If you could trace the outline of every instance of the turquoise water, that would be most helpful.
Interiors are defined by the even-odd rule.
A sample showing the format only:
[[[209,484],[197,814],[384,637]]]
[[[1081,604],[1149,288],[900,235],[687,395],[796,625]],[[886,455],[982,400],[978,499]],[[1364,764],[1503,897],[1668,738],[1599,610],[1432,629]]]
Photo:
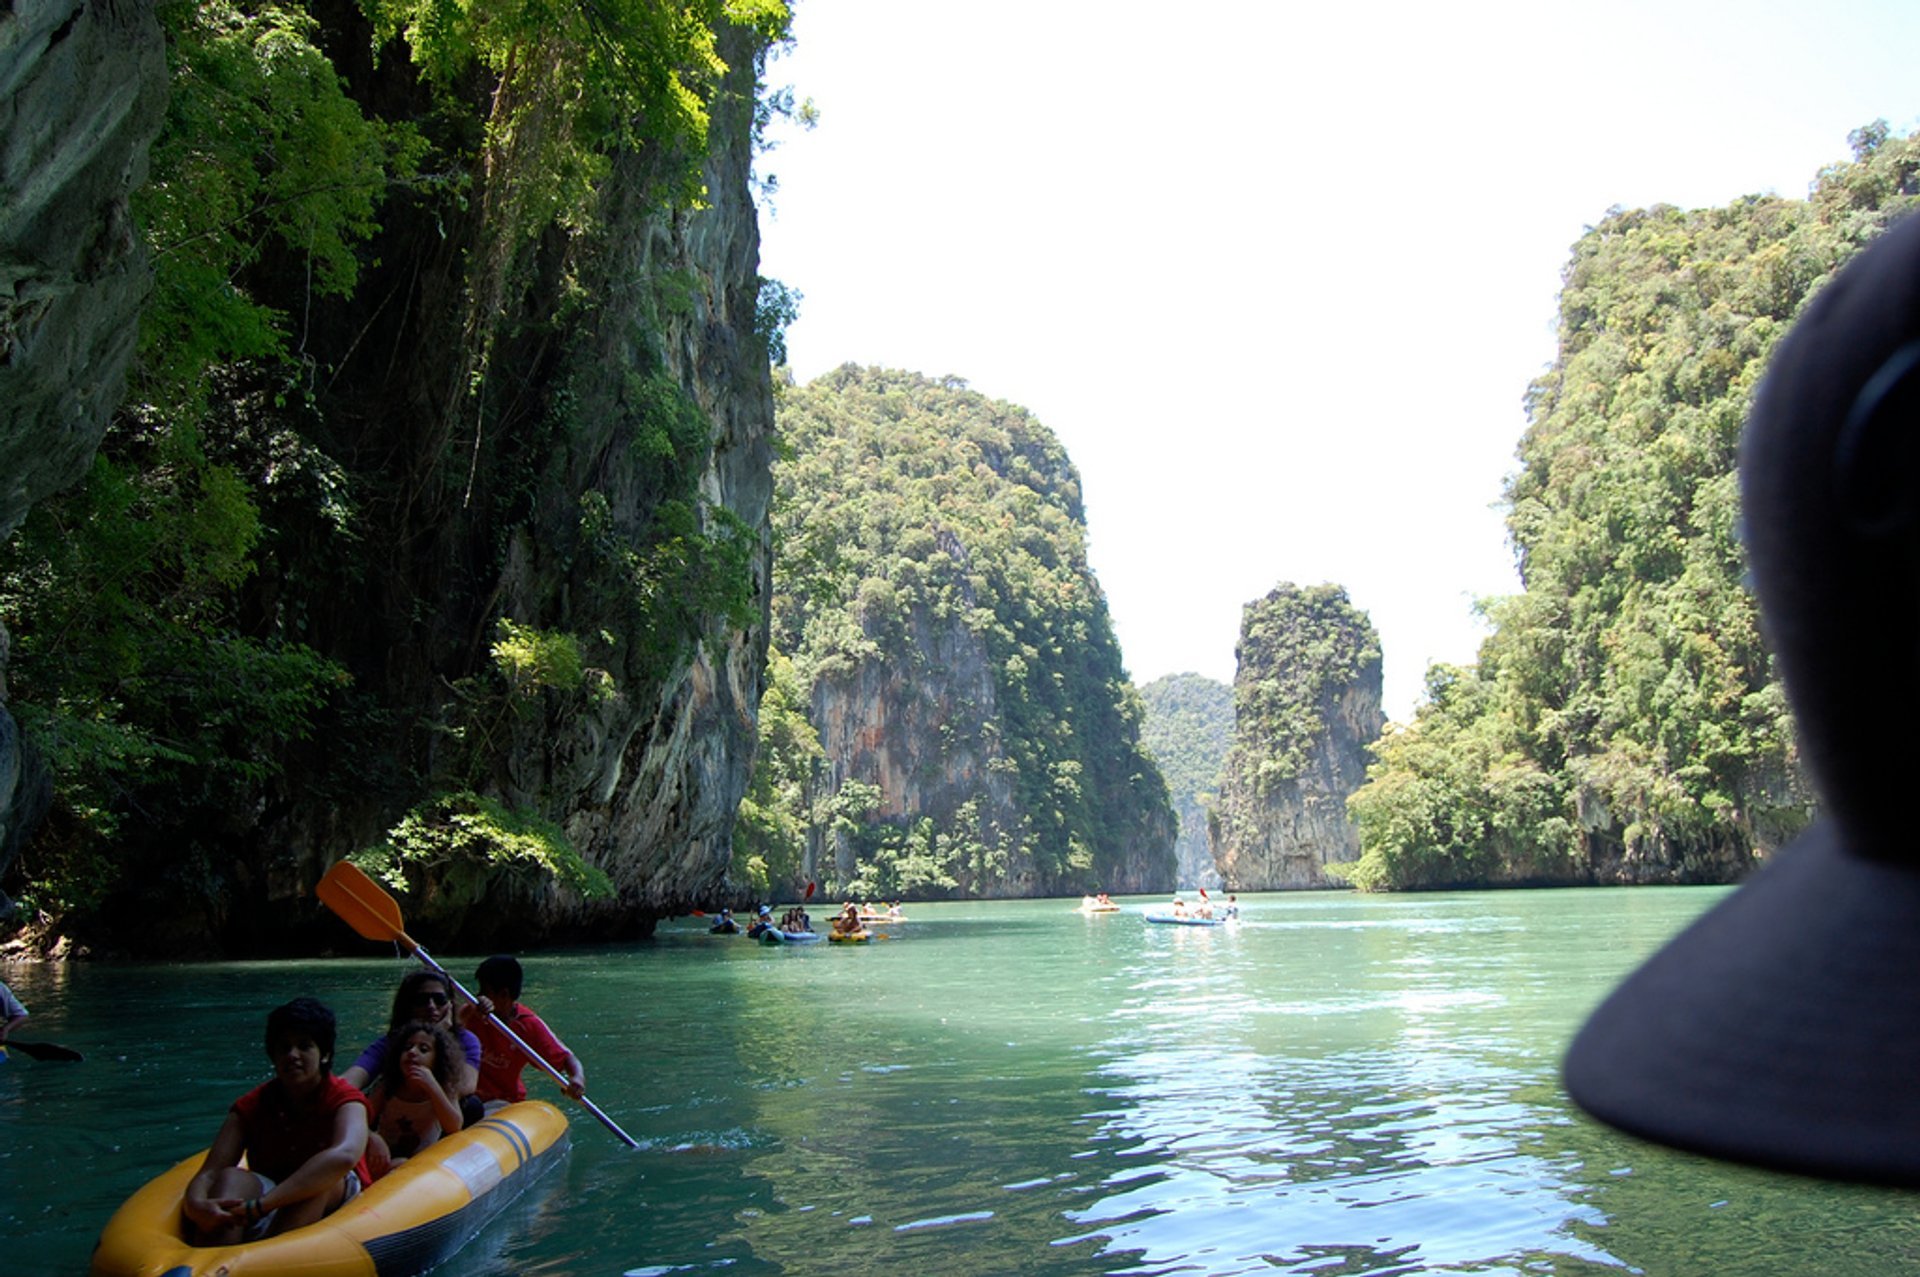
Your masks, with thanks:
[[[707,933],[689,918],[644,945],[533,956],[526,997],[583,1056],[593,1098],[642,1145],[629,1151],[576,1107],[570,1159],[444,1271],[478,1275],[922,1273],[1512,1273],[1782,1274],[1906,1272],[1920,1266],[1920,1219],[1913,1196],[1761,1174],[1649,1147],[1602,1129],[1571,1110],[1556,1081],[1563,1042],[1619,975],[1723,893],[1718,889],[1633,889],[1368,897],[1329,892],[1248,897],[1238,928],[1153,927],[1137,911],[1083,918],[1068,901],[919,905],[875,944],[780,949]],[[266,1074],[258,1036],[265,1008],[301,991],[322,995],[341,1013],[344,1058],[378,1030],[404,961],[374,955],[342,931],[341,956],[304,963],[12,966],[5,976],[35,1013],[26,1036],[79,1047],[84,1064],[0,1063],[0,1224],[8,1273],[81,1273],[102,1223],[147,1176],[206,1143],[230,1099]],[[475,960],[441,955],[465,979]]]

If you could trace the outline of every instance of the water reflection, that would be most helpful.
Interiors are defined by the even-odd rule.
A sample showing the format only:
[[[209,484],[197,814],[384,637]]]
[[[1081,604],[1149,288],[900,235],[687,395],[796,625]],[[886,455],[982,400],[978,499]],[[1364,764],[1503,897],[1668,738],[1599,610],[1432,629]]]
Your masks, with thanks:
[[[1509,979],[1486,937],[1506,928],[1464,924],[1424,911],[1396,917],[1315,917],[1326,905],[1316,899],[1298,913],[1270,903],[1240,931],[1201,929],[1142,947],[1128,969],[1131,994],[1102,1072],[1106,1133],[1138,1141],[1136,1166],[1109,1175],[1098,1201],[1068,1213],[1068,1219],[1147,1270],[1380,1273],[1472,1265],[1541,1253],[1608,1266],[1616,1262],[1601,1248],[1570,1234],[1570,1224],[1600,1220],[1553,1158],[1542,1153],[1542,1129],[1560,1119],[1545,1095],[1552,1079],[1522,1066],[1504,986]]]
[[[1136,913],[1085,919],[1063,901],[926,906],[888,943],[784,949],[671,928],[647,946],[541,955],[528,961],[529,999],[583,1057],[596,1101],[641,1144],[629,1151],[575,1109],[572,1156],[551,1182],[460,1256],[461,1277],[870,1272],[901,1264],[931,1274],[1554,1272],[1770,1274],[1904,1271],[1920,1265],[1920,1228],[1908,1196],[1763,1176],[1637,1145],[1573,1115],[1556,1083],[1559,1045],[1617,975],[1715,898],[1654,890],[1367,899],[1343,895],[1245,897],[1238,928],[1149,927]],[[328,997],[354,1046],[381,1026],[400,963],[342,958],[328,962],[11,969],[39,1036],[86,1049],[84,1066],[0,1065],[0,1223],[12,1272],[78,1272],[106,1215],[161,1164],[203,1145],[228,1101],[266,1071],[258,1040],[264,1007],[304,990]]]

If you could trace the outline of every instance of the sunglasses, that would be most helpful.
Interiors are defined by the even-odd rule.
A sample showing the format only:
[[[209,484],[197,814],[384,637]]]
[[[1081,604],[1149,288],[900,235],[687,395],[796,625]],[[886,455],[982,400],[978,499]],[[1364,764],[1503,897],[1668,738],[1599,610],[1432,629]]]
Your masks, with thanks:
[[[448,1005],[451,1000],[449,995],[445,993],[422,993],[416,997],[416,1005],[425,1004],[436,1006]]]

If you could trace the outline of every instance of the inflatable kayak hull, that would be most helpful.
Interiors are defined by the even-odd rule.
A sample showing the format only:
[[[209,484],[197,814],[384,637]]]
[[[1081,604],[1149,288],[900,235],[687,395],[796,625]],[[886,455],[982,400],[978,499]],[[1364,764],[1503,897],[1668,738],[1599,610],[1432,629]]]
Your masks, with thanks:
[[[761,934],[759,938],[763,944],[804,944],[818,941],[822,938],[820,933],[783,931],[776,929],[769,929]]]
[[[181,1203],[186,1187],[204,1160],[204,1152],[183,1161],[133,1194],[111,1218],[94,1250],[91,1277],[252,1277],[263,1274],[297,1274],[301,1277],[413,1277],[442,1264],[564,1156],[569,1147],[567,1118],[555,1107],[539,1100],[512,1105],[419,1153],[317,1224],[235,1247],[194,1247],[184,1242]]]
[[[829,934],[827,938],[832,943],[866,943],[872,940],[872,934],[864,931],[850,934]]]
[[[1210,927],[1225,925],[1227,918],[1204,918],[1189,916],[1177,916],[1169,912],[1147,911],[1142,914],[1149,923]]]

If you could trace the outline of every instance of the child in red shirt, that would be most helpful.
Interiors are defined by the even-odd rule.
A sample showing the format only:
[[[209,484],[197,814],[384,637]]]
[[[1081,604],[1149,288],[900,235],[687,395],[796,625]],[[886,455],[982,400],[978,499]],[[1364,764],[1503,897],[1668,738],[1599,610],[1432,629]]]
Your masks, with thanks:
[[[494,955],[481,963],[475,976],[481,992],[478,1003],[464,1010],[465,1026],[481,1040],[483,1052],[475,1094],[484,1102],[489,1112],[526,1098],[527,1092],[521,1075],[529,1060],[515,1043],[486,1017],[495,1013],[519,1038],[568,1079],[565,1091],[576,1100],[585,1092],[584,1071],[580,1061],[528,1007],[518,1001],[524,978],[520,962],[510,955]]]
[[[274,1009],[268,1016],[264,1042],[276,1076],[236,1100],[185,1193],[182,1206],[198,1245],[230,1245],[312,1224],[346,1202],[367,1182],[363,1160],[368,1134],[368,1103],[360,1091],[331,1073],[336,1024],[332,1011],[311,997],[301,997]]]

